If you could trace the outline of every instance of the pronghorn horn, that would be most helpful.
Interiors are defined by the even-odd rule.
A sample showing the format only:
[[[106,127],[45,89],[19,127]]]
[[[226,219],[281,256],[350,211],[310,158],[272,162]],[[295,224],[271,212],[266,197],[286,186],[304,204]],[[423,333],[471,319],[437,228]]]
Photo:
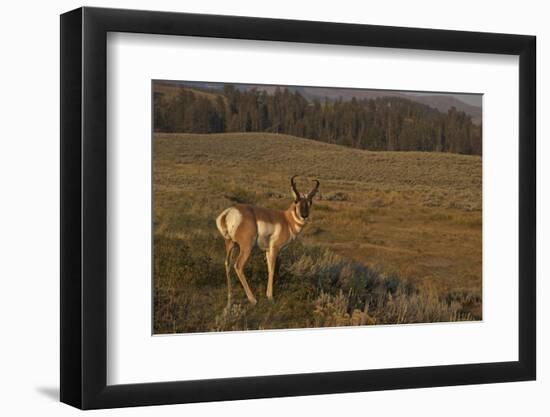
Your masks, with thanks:
[[[316,183],[315,187],[310,192],[307,197],[310,201],[313,198],[318,191],[320,184],[321,183],[317,180],[314,180]]]
[[[295,182],[295,177],[296,179],[297,175],[295,175],[291,177],[291,184],[292,190],[295,195],[296,202],[300,198],[300,194],[298,190],[297,189]]]

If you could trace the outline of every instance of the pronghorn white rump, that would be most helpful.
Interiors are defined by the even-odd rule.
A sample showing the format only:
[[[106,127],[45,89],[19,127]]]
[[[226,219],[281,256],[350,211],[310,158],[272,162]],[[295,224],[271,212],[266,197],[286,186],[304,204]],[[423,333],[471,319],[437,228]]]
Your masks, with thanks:
[[[291,179],[291,189],[294,200],[286,211],[265,208],[244,204],[238,204],[224,210],[216,219],[216,225],[225,241],[226,254],[225,265],[228,290],[228,306],[231,302],[231,264],[233,250],[238,246],[239,253],[233,266],[242,285],[250,303],[256,304],[256,299],[249,286],[244,273],[244,267],[254,246],[265,252],[268,270],[268,283],[266,293],[268,299],[273,300],[273,283],[276,260],[279,252],[299,234],[307,223],[314,196],[318,191],[320,183],[316,179],[314,188],[306,195],[301,194],[296,187],[294,175]]]
[[[237,228],[240,224],[242,220],[242,216],[239,210],[234,207],[230,207],[222,212],[216,219],[216,223],[219,231],[225,239],[234,239],[235,232]]]

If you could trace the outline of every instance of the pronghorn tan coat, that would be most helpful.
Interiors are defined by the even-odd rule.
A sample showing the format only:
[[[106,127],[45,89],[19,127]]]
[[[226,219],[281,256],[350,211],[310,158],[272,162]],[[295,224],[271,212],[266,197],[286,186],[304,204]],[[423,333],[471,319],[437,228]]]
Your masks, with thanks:
[[[306,223],[313,197],[318,190],[318,182],[314,190],[306,196],[299,193],[296,188],[293,177],[291,182],[294,201],[286,211],[270,209],[244,204],[238,204],[224,210],[216,219],[217,228],[225,240],[226,255],[225,263],[228,292],[228,306],[231,302],[231,288],[230,265],[232,253],[236,243],[239,247],[239,253],[234,265],[235,270],[250,303],[256,304],[256,300],[249,286],[244,273],[244,267],[254,246],[265,252],[268,270],[268,283],[266,293],[269,300],[273,299],[273,283],[276,261],[278,254],[282,249],[299,235]]]

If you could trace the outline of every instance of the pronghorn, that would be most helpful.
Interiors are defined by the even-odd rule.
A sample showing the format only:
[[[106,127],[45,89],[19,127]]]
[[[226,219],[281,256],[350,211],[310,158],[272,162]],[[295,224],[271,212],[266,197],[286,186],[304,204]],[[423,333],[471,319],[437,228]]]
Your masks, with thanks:
[[[266,293],[268,299],[273,300],[273,281],[276,261],[279,251],[298,236],[307,222],[313,198],[318,191],[320,183],[316,179],[314,188],[306,195],[301,194],[297,189],[295,182],[296,175],[291,178],[291,189],[293,201],[287,211],[264,208],[246,204],[238,204],[224,210],[216,219],[216,226],[225,240],[225,248],[226,252],[225,265],[227,284],[227,304],[231,305],[231,290],[230,263],[236,243],[239,247],[239,253],[234,264],[234,268],[250,303],[255,305],[257,301],[248,284],[244,272],[244,267],[254,246],[258,246],[266,255],[268,271],[268,281]]]

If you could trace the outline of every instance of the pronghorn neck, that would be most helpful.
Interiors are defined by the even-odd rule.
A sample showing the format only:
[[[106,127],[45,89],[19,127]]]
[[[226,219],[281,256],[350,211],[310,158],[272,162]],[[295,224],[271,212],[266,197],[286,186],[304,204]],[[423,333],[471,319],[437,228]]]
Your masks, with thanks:
[[[293,203],[286,211],[286,215],[290,230],[293,235],[298,235],[302,230],[302,229],[306,224],[306,220],[302,219],[297,215],[296,211],[296,207]]]

